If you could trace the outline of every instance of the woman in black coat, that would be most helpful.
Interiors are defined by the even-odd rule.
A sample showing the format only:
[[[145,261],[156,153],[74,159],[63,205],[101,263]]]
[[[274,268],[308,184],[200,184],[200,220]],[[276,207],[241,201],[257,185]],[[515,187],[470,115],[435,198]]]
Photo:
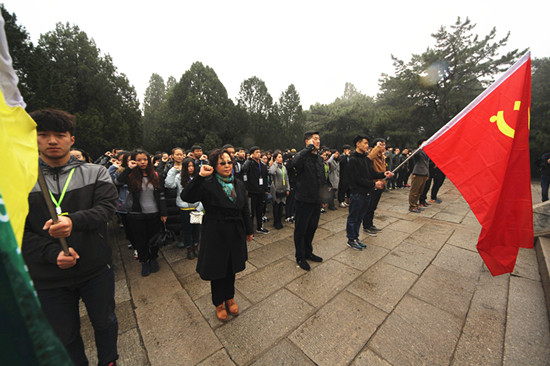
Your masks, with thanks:
[[[210,165],[203,165],[200,170],[199,175],[189,183],[181,193],[181,200],[188,202],[194,202],[201,201],[206,211],[203,221],[199,255],[196,269],[202,279],[211,281],[212,300],[216,308],[216,316],[223,321],[227,320],[227,308],[232,315],[238,315],[239,311],[238,307],[234,300],[234,292],[235,274],[245,269],[245,263],[248,257],[247,252],[247,242],[252,240],[253,236],[252,222],[250,217],[244,183],[232,176],[233,162],[228,152],[221,149],[216,149],[209,156]]]

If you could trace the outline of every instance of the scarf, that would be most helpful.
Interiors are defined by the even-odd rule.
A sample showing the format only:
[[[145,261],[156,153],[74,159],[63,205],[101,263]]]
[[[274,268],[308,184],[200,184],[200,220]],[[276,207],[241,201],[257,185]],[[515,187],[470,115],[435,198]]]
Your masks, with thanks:
[[[232,175],[226,178],[222,177],[217,173],[216,172],[216,177],[218,182],[219,182],[227,196],[232,202],[234,202],[236,197],[236,194],[233,183],[233,177]]]

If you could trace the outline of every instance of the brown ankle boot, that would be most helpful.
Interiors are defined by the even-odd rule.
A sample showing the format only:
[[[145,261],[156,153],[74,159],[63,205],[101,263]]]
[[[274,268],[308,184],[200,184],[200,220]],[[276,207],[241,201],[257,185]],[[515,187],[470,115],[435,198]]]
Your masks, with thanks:
[[[239,315],[239,308],[234,299],[231,299],[226,301],[226,305],[228,309],[230,314],[235,316]]]
[[[217,318],[221,321],[227,321],[228,314],[227,313],[226,308],[224,302],[216,307],[216,312]]]

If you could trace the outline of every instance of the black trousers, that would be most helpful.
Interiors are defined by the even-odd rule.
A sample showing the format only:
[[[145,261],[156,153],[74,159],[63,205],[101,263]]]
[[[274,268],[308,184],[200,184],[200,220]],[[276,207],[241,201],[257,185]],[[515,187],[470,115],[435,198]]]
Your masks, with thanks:
[[[257,193],[250,193],[248,194],[251,200],[251,215],[253,220],[255,216],[256,217],[257,227],[257,229],[259,229],[263,227],[262,219],[264,211],[264,202],[265,194],[263,193],[255,194]]]
[[[128,223],[129,227],[132,232],[133,241],[132,243],[138,254],[139,262],[146,262],[152,259],[157,259],[159,248],[150,245],[150,239],[161,230],[161,223],[159,213],[145,214],[136,213],[138,214],[128,214]]]
[[[235,286],[235,275],[232,271],[232,267],[231,262],[228,266],[228,272],[226,277],[221,279],[211,280],[211,289],[212,301],[214,306],[218,306],[227,300],[234,298]]]
[[[340,180],[337,191],[337,198],[339,203],[341,203],[345,201],[346,196],[348,197],[350,196],[349,191],[349,187],[347,183],[347,182]]]
[[[437,197],[438,192],[444,181],[446,177],[444,173],[440,171],[438,171],[434,174],[433,181],[433,186],[431,192],[431,199],[435,200]]]
[[[373,222],[374,214],[381,197],[383,190],[378,189],[374,189],[371,193],[370,196],[370,200],[369,205],[367,209],[367,211],[363,219],[363,228],[366,229],[374,225]]]
[[[296,200],[295,231],[294,229],[295,256],[297,260],[308,258],[313,253],[312,244],[313,238],[318,225],[320,215],[321,203],[308,203]]]
[[[115,313],[114,286],[114,269],[106,267],[100,274],[78,285],[45,290],[37,290],[38,295],[43,311],[56,334],[65,347],[71,359],[76,366],[89,365],[84,349],[84,345],[80,332],[79,300],[81,297],[85,305],[94,330],[99,365],[106,365],[118,359],[117,346],[118,323]]]
[[[278,203],[274,200],[273,201],[273,214],[274,220],[273,224],[275,228],[282,228],[282,222],[283,208],[284,204],[282,202]]]

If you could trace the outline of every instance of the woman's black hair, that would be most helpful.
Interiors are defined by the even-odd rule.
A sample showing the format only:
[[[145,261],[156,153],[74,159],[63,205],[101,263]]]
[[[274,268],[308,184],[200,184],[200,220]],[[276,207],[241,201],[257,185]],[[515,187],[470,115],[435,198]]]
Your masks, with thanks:
[[[185,187],[191,180],[193,177],[197,176],[198,172],[194,163],[193,159],[187,157],[182,160],[182,165],[180,173],[182,187]],[[195,168],[193,173],[190,177],[189,174],[188,170],[189,164],[193,164]]]

